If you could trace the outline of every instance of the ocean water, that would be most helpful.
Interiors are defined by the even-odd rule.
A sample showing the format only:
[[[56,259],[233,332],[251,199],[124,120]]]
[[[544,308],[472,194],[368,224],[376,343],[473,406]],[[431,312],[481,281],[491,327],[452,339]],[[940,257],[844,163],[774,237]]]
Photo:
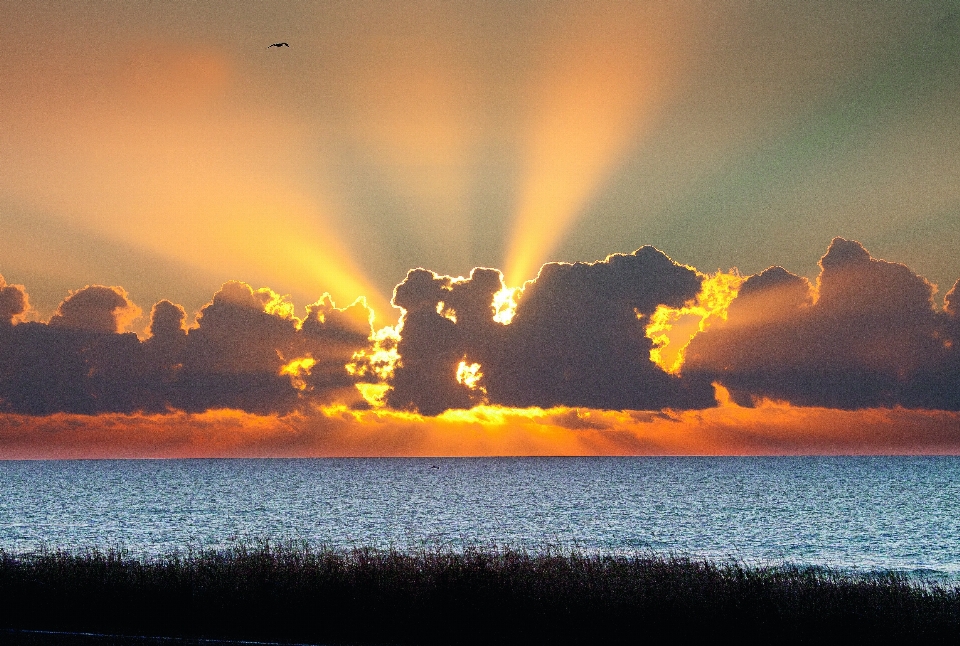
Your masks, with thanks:
[[[863,570],[896,570],[924,578],[960,580],[960,457],[640,458],[359,459],[269,460],[0,461],[0,549],[23,552],[45,547],[73,549],[122,547],[137,555],[153,556],[194,548],[214,548],[257,539],[296,540],[337,548],[368,546],[388,548],[507,546],[537,549],[549,546],[616,553],[639,552],[738,560],[753,565],[791,563]]]

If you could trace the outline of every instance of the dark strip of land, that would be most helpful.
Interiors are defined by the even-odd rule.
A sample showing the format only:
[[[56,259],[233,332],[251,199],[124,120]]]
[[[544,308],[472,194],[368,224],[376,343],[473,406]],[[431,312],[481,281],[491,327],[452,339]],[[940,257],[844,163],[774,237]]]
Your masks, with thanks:
[[[760,567],[640,554],[624,556],[501,549],[415,552],[365,549],[338,551],[265,543],[222,551],[199,551],[153,559],[135,559],[120,551],[72,553],[61,551],[20,554],[0,553],[0,627],[4,644],[160,644],[150,636],[176,638],[176,646],[208,639],[320,644],[632,644],[658,640],[734,638],[742,642],[792,641],[814,642],[837,639],[948,642],[960,635],[960,588],[916,582],[894,573],[858,575],[825,569],[786,566]],[[43,633],[9,632],[19,630],[96,634],[46,641]]]
[[[243,641],[201,638],[107,634],[76,632],[30,630],[0,629],[0,643],[9,646],[321,646],[312,644],[293,644],[286,642]]]

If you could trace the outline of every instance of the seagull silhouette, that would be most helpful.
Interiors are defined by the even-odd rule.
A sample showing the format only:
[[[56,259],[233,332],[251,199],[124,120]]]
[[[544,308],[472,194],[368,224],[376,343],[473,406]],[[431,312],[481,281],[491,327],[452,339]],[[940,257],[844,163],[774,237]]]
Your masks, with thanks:
[[[290,47],[288,43],[284,42],[278,42],[280,43],[275,43],[268,46],[267,49],[275,47],[279,48],[280,47]]]

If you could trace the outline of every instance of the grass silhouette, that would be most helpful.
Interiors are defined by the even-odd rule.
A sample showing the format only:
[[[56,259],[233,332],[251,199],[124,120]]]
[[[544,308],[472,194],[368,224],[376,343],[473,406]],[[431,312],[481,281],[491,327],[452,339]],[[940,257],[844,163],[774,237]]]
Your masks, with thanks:
[[[221,550],[197,550],[150,559],[134,558],[122,550],[71,552],[50,549],[32,553],[0,553],[0,628],[316,643],[387,644],[633,644],[655,639],[735,637],[741,641],[822,641],[826,639],[948,641],[960,634],[960,588],[917,582],[898,574],[856,575],[828,569],[790,566],[760,567],[654,555],[601,555],[545,549],[533,552],[506,548],[387,550],[364,548],[345,550],[316,549],[306,544],[258,542]]]

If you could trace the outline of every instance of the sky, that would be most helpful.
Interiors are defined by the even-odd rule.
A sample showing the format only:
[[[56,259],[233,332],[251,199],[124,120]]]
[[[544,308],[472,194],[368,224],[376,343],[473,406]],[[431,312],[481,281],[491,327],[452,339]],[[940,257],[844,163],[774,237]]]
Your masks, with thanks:
[[[0,2],[0,457],[235,455],[433,455],[652,453],[956,452],[960,436],[960,294],[951,299],[960,266],[960,3],[942,2],[381,2]]]

